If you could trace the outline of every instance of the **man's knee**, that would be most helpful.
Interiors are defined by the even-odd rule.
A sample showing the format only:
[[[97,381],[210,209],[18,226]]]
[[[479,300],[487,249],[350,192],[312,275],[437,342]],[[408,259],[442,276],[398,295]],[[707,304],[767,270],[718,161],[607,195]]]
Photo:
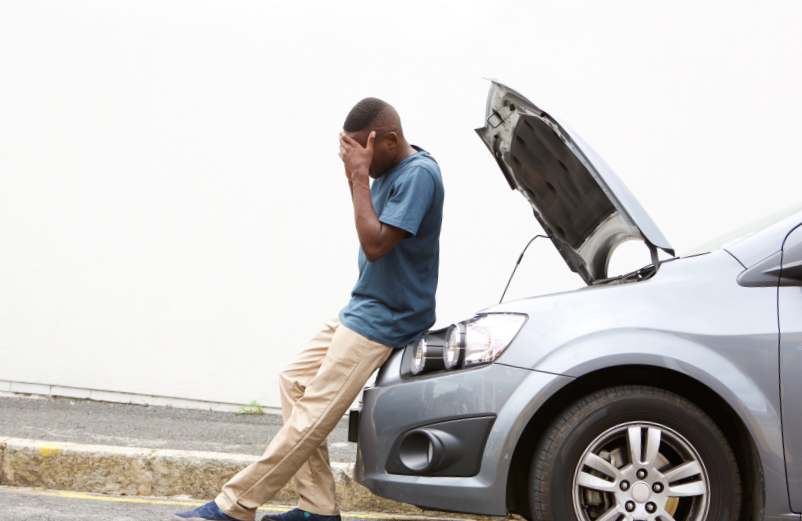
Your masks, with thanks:
[[[299,382],[297,376],[293,374],[294,373],[286,368],[279,373],[279,385],[281,390],[286,393],[294,399],[299,399],[306,387]]]
[[[279,384],[281,388],[286,390],[292,387],[294,380],[290,373],[287,369],[283,369],[283,370],[279,372]]]

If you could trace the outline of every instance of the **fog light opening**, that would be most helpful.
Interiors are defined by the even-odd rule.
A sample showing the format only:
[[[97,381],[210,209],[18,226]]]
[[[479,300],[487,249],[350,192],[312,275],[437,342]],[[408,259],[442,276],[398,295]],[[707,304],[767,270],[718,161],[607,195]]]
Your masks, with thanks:
[[[408,433],[401,442],[399,449],[399,456],[401,463],[411,471],[420,472],[425,472],[433,467],[438,455],[438,440],[425,431],[420,430]]]

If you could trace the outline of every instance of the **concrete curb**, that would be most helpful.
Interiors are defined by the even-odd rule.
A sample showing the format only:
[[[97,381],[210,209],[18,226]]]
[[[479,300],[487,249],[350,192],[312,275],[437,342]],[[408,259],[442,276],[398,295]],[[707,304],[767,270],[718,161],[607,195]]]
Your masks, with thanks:
[[[187,496],[200,499],[214,498],[224,483],[243,467],[258,459],[258,456],[212,452],[171,450],[83,444],[0,437],[0,485],[32,487],[121,495],[152,496]],[[340,508],[345,511],[365,511],[395,513],[423,513],[420,508],[378,497],[353,480],[353,464],[332,463]],[[277,502],[294,503],[297,498],[292,484],[288,484],[272,500]]]

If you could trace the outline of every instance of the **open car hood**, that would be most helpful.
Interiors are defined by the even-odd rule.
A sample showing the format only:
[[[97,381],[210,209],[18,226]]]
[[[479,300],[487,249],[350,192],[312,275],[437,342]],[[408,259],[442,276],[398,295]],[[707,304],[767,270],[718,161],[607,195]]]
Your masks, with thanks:
[[[652,252],[652,258],[656,262],[658,248],[674,256],[674,250],[649,216],[612,170],[578,137],[513,89],[494,81],[490,88],[487,101],[485,126],[475,130],[493,155],[510,186],[522,193],[532,206],[536,217],[572,270],[580,275],[588,285],[606,278],[610,256],[617,245],[628,240],[643,240]]]

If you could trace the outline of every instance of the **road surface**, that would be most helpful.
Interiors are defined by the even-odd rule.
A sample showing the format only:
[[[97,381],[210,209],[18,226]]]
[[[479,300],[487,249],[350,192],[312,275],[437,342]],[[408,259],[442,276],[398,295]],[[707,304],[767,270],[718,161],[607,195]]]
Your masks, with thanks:
[[[173,521],[172,516],[173,512],[189,510],[203,502],[193,500],[170,498],[115,496],[30,488],[0,486],[0,520],[5,521]],[[417,516],[393,516],[381,513],[353,513],[343,512],[343,521],[444,521],[448,520],[471,521],[469,516],[439,517]],[[277,505],[270,505],[259,510],[257,516],[257,521],[266,513],[282,511],[292,507]]]

